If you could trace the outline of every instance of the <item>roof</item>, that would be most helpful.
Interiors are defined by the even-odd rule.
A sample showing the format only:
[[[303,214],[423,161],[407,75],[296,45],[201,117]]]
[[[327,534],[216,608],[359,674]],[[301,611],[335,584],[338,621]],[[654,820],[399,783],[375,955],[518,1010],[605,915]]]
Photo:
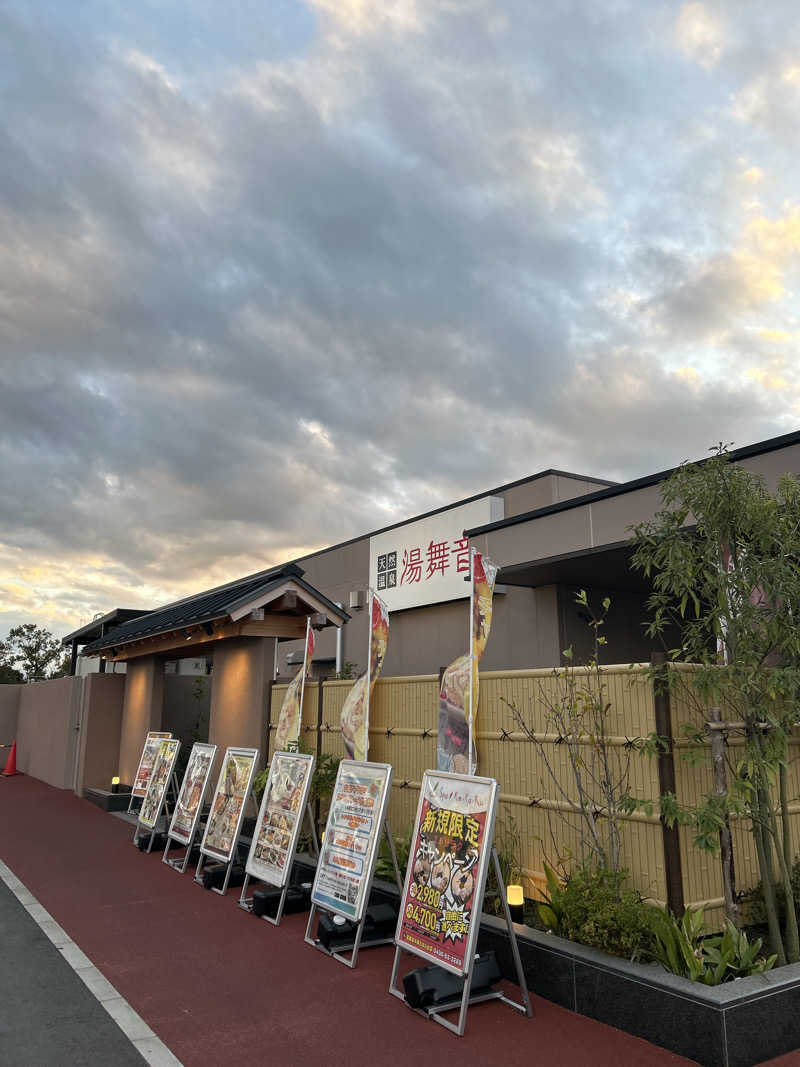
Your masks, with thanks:
[[[62,645],[69,645],[74,641],[81,646],[102,636],[103,632],[114,626],[149,614],[152,609],[130,609],[117,608],[99,617],[62,638]]]
[[[594,502],[622,495],[655,485],[671,476],[680,467],[674,467],[660,472],[621,483],[613,484],[602,490],[569,499],[559,503],[545,506],[526,513],[516,515],[464,531],[464,536],[473,537],[549,515],[588,505]],[[791,446],[800,443],[800,430],[748,446],[733,450],[729,454],[731,461],[735,462]],[[707,459],[695,462],[704,463]]]
[[[304,571],[294,564],[286,564],[269,572],[220,587],[174,602],[140,617],[124,623],[84,647],[83,654],[87,655],[115,646],[170,632],[181,627],[196,625],[229,617],[231,613],[254,600],[264,597],[290,580],[323,603],[333,615],[346,620],[350,616],[302,578]]]

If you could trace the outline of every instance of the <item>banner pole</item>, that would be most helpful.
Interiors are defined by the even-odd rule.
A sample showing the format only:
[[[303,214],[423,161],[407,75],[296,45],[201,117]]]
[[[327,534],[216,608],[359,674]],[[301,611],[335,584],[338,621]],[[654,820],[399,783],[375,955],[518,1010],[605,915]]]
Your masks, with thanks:
[[[372,625],[374,592],[372,587],[368,587],[368,624],[367,647],[366,686],[364,700],[365,705],[364,712],[365,747],[363,755],[359,757],[365,761],[368,760],[369,740],[370,689],[371,673],[372,631]]]
[[[469,616],[469,664],[470,668],[469,685],[468,738],[468,771],[470,775],[474,775],[476,770],[474,752],[474,724],[473,701],[474,676],[475,668],[474,635],[475,556],[476,550],[473,546],[470,551],[470,585]]]
[[[308,653],[308,642],[311,623],[308,615],[304,647],[303,672],[301,680],[299,709],[300,713],[299,720],[295,751],[299,751],[300,744],[300,735],[302,732],[302,724],[305,684],[309,666],[307,661]]]

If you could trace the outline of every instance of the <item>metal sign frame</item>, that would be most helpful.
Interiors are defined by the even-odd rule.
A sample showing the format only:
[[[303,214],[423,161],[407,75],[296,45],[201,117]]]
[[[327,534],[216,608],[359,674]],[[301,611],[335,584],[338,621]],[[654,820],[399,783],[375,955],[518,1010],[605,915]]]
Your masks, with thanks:
[[[319,857],[319,846],[314,819],[310,803],[306,803],[305,813],[298,818],[297,825],[302,825],[303,817],[307,818],[311,838],[313,854],[318,861]],[[282,886],[277,887],[282,889],[276,914],[274,918],[265,914],[260,917],[276,927],[280,924],[290,884],[288,877]],[[251,874],[246,868],[246,871],[238,906],[249,912],[253,912],[253,897],[248,897],[247,892]],[[287,870],[291,871],[294,861],[298,842],[296,841],[287,856]],[[254,875],[260,879],[260,875]]]
[[[143,765],[148,744],[153,739],[157,738],[162,740],[172,738],[172,732],[162,732],[150,731],[146,735],[142,750],[135,775],[130,797],[127,813],[131,813],[134,799],[142,800],[146,794],[146,788],[142,791],[137,791],[136,787],[136,783]]]
[[[272,756],[269,772],[255,826],[246,865],[246,874],[281,889],[288,883],[301,828],[308,801],[316,758],[312,755],[277,750]],[[281,874],[277,868],[257,859],[255,855],[269,804],[273,795],[281,762],[287,762],[305,765],[304,776],[299,803],[294,814],[294,823],[289,836],[289,841],[286,849],[287,861]]]
[[[312,903],[304,940],[309,944],[350,967],[355,967],[361,942],[365,913],[374,876],[380,841],[383,833],[387,835],[399,888],[400,882],[394,847],[386,815],[392,782],[393,771],[390,764],[363,761],[341,760],[337,775],[311,895]],[[363,858],[364,862],[357,896],[352,914],[327,898],[318,897],[318,888],[324,865],[326,841],[335,833],[336,802],[341,793],[342,779],[349,773],[356,773],[360,770],[373,772],[380,771],[383,779],[383,784],[379,807],[373,817],[368,851]],[[350,959],[340,953],[328,951],[311,933],[315,917],[318,910],[342,917],[357,926]],[[369,944],[392,943],[392,939],[382,939]]]
[[[171,821],[167,833],[167,840],[162,861],[180,873],[184,873],[187,867],[207,791],[214,760],[217,750],[217,745],[203,742],[195,742],[191,751],[181,787],[177,797]],[[195,753],[208,749],[210,757],[188,836],[175,826],[184,792],[190,784],[189,773]],[[186,851],[183,860],[171,859],[168,854],[172,840],[184,846]]]
[[[134,836],[134,843],[137,844],[142,828],[150,832],[150,840],[147,851],[151,850],[156,826],[161,817],[170,783],[174,783],[174,768],[181,745],[180,741],[176,738],[162,739],[158,753],[154,762],[148,785],[148,789],[140,807],[137,818],[137,830]],[[155,807],[155,814],[151,821],[146,820],[142,816],[149,797],[153,791],[156,800],[154,788],[155,779],[154,774],[161,760],[166,760],[168,766],[166,776],[158,787],[159,793]],[[170,746],[168,754],[164,753],[165,746]]]
[[[497,808],[498,783],[494,779],[430,770],[424,772],[422,785],[412,835],[412,845],[401,898],[401,906],[395,937],[395,954],[389,989],[391,994],[406,1002],[404,993],[396,984],[401,953],[410,954],[464,979],[462,995],[445,1004],[432,1008],[417,1010],[459,1036],[465,1032],[467,1007],[471,1004],[489,1000],[501,1000],[528,1017],[533,1014],[498,857],[493,843]],[[405,908],[413,875],[413,852],[420,835],[420,826],[428,778],[444,778],[467,784],[478,781],[490,787],[489,804],[479,860],[468,934],[464,954],[464,967],[459,967],[438,959],[428,951],[404,940],[401,936]],[[479,935],[490,855],[493,862],[499,891],[502,898],[513,958],[522,995],[522,1003],[516,1003],[499,990],[471,997],[470,993],[475,957],[476,942]],[[443,1013],[459,1009],[458,1023],[454,1024]]]
[[[205,857],[226,863],[228,867],[222,890],[211,887],[223,896],[227,891],[233,860],[237,851],[245,809],[248,797],[252,795],[252,783],[258,756],[258,748],[243,748],[230,746],[226,750],[212,800],[211,809],[204,830],[200,846],[200,858],[195,874],[195,881],[202,882],[201,874]],[[211,817],[217,798],[220,794],[228,761],[231,757],[246,757],[250,759],[250,767],[246,783],[242,791],[242,800],[229,850],[225,853],[207,845]]]

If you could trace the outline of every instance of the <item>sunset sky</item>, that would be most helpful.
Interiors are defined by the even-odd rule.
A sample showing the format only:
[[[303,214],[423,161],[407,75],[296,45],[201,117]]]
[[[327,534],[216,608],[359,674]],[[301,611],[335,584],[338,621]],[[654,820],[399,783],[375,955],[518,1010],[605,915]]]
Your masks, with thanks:
[[[87,2],[0,0],[0,638],[17,622],[34,621],[62,634],[112,607],[150,607],[548,467],[623,480],[702,456],[718,440],[743,445],[800,428],[800,24],[795,3],[658,3],[635,0],[274,0]]]

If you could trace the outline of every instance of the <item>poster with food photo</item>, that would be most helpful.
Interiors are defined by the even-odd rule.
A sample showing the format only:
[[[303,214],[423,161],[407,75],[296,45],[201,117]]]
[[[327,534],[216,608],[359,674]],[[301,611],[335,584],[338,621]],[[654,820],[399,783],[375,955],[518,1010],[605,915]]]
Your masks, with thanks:
[[[441,771],[457,773],[474,773],[477,766],[477,755],[474,740],[475,721],[478,707],[479,663],[487,643],[492,621],[494,586],[498,567],[488,558],[473,549],[471,562],[472,574],[470,605],[470,651],[454,660],[443,673],[440,688],[437,751],[437,768]]]
[[[310,619],[307,619],[304,659],[300,669],[287,687],[277,724],[275,738],[275,746],[278,751],[296,750],[298,746],[302,717],[305,683],[313,658],[315,643],[314,633],[310,624]]]
[[[206,791],[217,746],[198,742],[193,745],[169,830],[169,836],[187,845],[191,842]]]
[[[369,738],[369,710],[372,693],[384,662],[388,643],[389,625],[389,612],[384,602],[372,592],[371,597],[371,619],[369,657],[367,670],[360,676],[346,697],[340,716],[341,731],[348,757],[361,762],[368,758]]]
[[[413,833],[395,941],[397,945],[458,975],[467,975],[474,955],[476,938],[479,930],[487,867],[491,854],[495,814],[497,786],[493,779],[426,771],[424,775]]]
[[[247,748],[227,748],[213,798],[200,852],[208,856],[228,862],[233,856],[254,774],[259,750]]]
[[[158,754],[161,740],[173,737],[170,732],[149,732],[146,737],[133,785],[132,796],[137,797],[145,797],[153,765]]]
[[[312,902],[357,923],[363,916],[383,828],[388,797],[391,786],[392,768],[387,764],[370,763],[342,760],[339,766],[312,892]]]
[[[175,764],[180,746],[180,740],[169,738],[161,741],[150,776],[147,791],[138,814],[139,823],[151,829],[154,828],[160,816]]]
[[[289,877],[308,799],[314,767],[314,756],[296,753],[275,752],[272,759],[246,866],[247,873],[282,889]]]

